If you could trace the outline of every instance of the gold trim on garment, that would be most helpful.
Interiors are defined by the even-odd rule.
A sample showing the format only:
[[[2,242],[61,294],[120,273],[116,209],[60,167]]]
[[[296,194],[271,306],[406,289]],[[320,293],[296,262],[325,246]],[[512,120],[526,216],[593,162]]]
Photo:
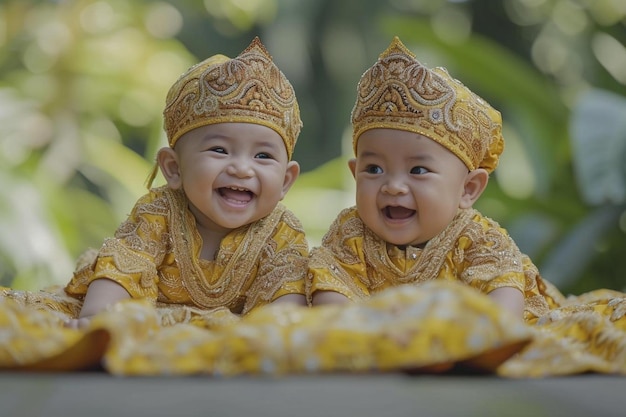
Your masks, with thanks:
[[[206,278],[199,264],[199,252],[201,248],[201,239],[196,228],[195,220],[187,208],[187,200],[183,192],[169,191],[165,193],[173,208],[170,218],[171,234],[175,258],[180,270],[181,282],[196,305],[205,308],[213,308],[228,305],[241,294],[241,290],[248,280],[252,270],[258,262],[263,248],[267,243],[267,238],[274,230],[282,217],[285,207],[280,205],[268,216],[249,225],[242,242],[228,259],[223,259],[219,253],[215,262],[225,264],[223,273],[213,282]]]

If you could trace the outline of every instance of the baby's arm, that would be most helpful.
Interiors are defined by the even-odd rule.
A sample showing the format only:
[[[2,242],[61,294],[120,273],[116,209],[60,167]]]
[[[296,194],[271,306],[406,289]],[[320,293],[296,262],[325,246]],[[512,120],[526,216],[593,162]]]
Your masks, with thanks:
[[[273,303],[291,303],[303,306],[307,305],[306,297],[304,295],[300,294],[286,294],[282,296],[273,301]]]
[[[332,291],[325,291],[321,290],[315,292],[312,297],[312,305],[337,304],[341,304],[346,303],[350,301],[350,299],[344,295],[338,292]]]
[[[521,291],[516,288],[510,287],[500,287],[490,292],[488,296],[494,301],[502,307],[511,312],[517,317],[522,318],[524,310],[524,297]]]
[[[71,319],[66,323],[66,327],[75,328],[79,328],[86,327],[89,323],[91,317],[103,310],[108,306],[117,302],[131,297],[129,293],[119,284],[109,279],[96,279],[89,285],[80,314],[78,319]]]

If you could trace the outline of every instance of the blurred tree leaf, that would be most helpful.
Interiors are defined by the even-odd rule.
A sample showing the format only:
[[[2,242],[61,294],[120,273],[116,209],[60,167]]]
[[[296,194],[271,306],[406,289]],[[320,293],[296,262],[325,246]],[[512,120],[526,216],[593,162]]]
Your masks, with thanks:
[[[598,248],[598,243],[609,231],[614,230],[625,207],[609,206],[604,206],[590,213],[566,234],[548,255],[546,259],[541,266],[541,274],[560,289],[570,286],[579,279],[581,274],[588,266],[596,255]]]
[[[573,112],[570,126],[574,157],[573,162],[579,186],[587,203],[594,205],[600,205],[608,203],[618,204],[626,202],[626,98],[604,90],[592,89],[581,96]]]
[[[110,140],[105,138],[93,137],[86,145],[86,160],[90,167],[96,168],[107,174],[127,191],[132,200],[126,201],[132,203],[139,196],[147,192],[143,182],[140,179],[147,177],[152,167],[146,160],[121,143],[117,141]]]

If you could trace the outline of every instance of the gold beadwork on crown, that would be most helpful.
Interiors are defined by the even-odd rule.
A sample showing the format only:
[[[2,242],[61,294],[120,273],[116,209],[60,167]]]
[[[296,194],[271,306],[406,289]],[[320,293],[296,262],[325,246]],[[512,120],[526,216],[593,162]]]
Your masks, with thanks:
[[[173,147],[181,136],[195,128],[212,124],[230,122],[243,122],[264,125],[276,131],[282,137],[290,159],[302,125],[298,105],[293,87],[276,65],[257,36],[240,55],[232,59],[222,55],[215,55],[198,64],[194,65],[177,80],[168,93],[164,113],[164,126],[170,146]]]
[[[353,146],[356,153],[359,136],[365,131],[376,128],[387,128],[405,130],[423,135],[443,145],[461,159],[469,169],[484,168],[490,172],[495,169],[505,144],[501,132],[502,125],[500,113],[458,81],[450,76],[445,68],[429,69],[416,60],[415,55],[408,50],[398,37],[394,37],[392,43],[379,57],[378,61],[363,74],[357,88],[357,98],[352,113],[353,135]]]

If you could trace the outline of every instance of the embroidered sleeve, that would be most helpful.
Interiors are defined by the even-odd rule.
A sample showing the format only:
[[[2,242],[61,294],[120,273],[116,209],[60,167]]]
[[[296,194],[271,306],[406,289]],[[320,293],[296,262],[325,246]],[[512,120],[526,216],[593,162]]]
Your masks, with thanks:
[[[332,291],[337,292],[354,301],[369,297],[367,269],[363,251],[363,225],[356,212],[355,207],[342,210],[330,227],[323,239],[321,247],[312,249],[309,261],[309,270],[306,283],[307,299],[311,302],[313,294],[317,291]]]
[[[299,294],[304,295],[305,278],[307,269],[309,248],[302,225],[292,212],[285,210],[272,236],[268,238],[267,244],[263,248],[259,258],[257,274],[247,291],[246,297],[247,301],[243,313],[245,314],[253,308],[273,301],[286,294]]]
[[[557,289],[541,277],[537,268],[526,254],[522,253],[507,232],[494,221],[475,212],[473,219],[469,222],[460,235],[453,256],[453,263],[457,268],[461,280],[486,294],[498,288],[505,287],[511,287],[520,290],[524,296],[525,307],[524,318],[528,320],[541,316],[562,303],[563,297]]]
[[[111,279],[124,287],[133,298],[145,298],[156,300],[158,292],[157,266],[161,263],[166,253],[169,242],[169,235],[167,229],[167,218],[168,206],[164,198],[153,191],[139,200],[136,204],[128,218],[118,228],[114,236],[105,240],[96,257],[92,263],[76,271],[72,280],[65,289],[69,292],[78,295],[84,295],[89,284],[94,280],[102,278]]]
[[[523,294],[525,287],[525,277],[523,267],[523,255],[505,230],[500,227],[496,222],[481,216],[477,215],[460,236],[454,256],[455,264],[459,265],[460,279],[484,293],[488,293],[500,287],[513,287],[519,289]]]
[[[357,277],[366,275],[364,263],[352,264],[347,264],[341,261],[326,247],[316,247],[311,252],[307,279],[306,282],[306,293],[309,304],[312,302],[313,294],[318,291],[331,291],[339,293],[354,301],[367,298],[370,294],[367,288]]]

